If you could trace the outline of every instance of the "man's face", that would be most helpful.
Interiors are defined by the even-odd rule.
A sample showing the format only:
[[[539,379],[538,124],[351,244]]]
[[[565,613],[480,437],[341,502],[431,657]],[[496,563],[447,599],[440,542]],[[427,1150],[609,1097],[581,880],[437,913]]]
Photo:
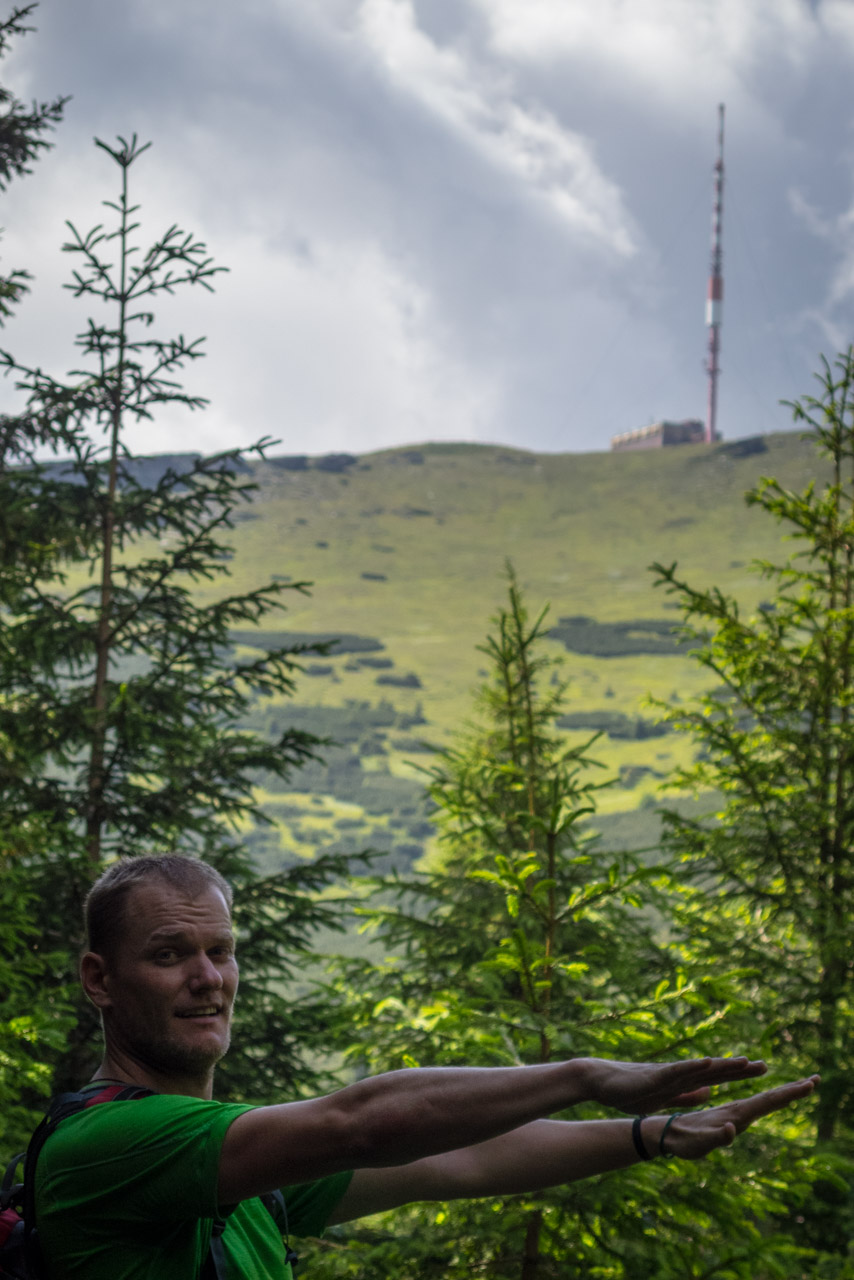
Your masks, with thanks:
[[[110,999],[103,1009],[109,1049],[157,1074],[181,1080],[210,1078],[216,1063],[229,1048],[232,1006],[239,979],[229,909],[220,891],[212,886],[193,898],[157,879],[132,888],[125,899],[122,937],[115,957],[106,969],[104,985]]]

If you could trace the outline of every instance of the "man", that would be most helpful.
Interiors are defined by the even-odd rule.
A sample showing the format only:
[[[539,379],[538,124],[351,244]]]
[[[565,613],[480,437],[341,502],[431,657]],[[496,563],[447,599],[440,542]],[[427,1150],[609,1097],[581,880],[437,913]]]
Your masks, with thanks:
[[[258,1108],[212,1102],[214,1066],[227,1050],[238,978],[228,885],[214,870],[197,860],[168,856],[125,860],[114,865],[96,882],[87,899],[88,950],[81,962],[82,985],[104,1020],[105,1053],[92,1090],[109,1081],[148,1087],[155,1096],[96,1104],[64,1120],[41,1151],[37,1171],[37,1227],[52,1279],[120,1280],[133,1277],[192,1280],[204,1264],[215,1219],[226,1219],[222,1242],[231,1276],[260,1280],[290,1276],[280,1231],[257,1197],[284,1187],[291,1233],[319,1234],[325,1226],[411,1202],[529,1191],[626,1166],[659,1153],[695,1160],[731,1141],[754,1120],[811,1093],[817,1076],[699,1112],[669,1116],[659,1112],[707,1101],[710,1085],[760,1076],[766,1065],[743,1058],[699,1060],[672,1064],[631,1064],[592,1059],[514,1068],[404,1070],[359,1081],[327,1097]],[[549,1120],[548,1115],[587,1100],[647,1118],[571,1122]]]

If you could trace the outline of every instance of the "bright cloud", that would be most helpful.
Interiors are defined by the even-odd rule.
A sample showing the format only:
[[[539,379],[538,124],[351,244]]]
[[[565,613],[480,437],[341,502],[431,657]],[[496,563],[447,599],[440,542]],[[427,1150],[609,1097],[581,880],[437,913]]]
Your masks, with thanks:
[[[600,170],[590,142],[565,126],[540,105],[523,105],[514,96],[511,82],[495,68],[489,70],[456,47],[441,48],[418,26],[412,0],[363,0],[358,12],[358,30],[367,47],[372,50],[399,93],[412,97],[447,127],[465,145],[516,182],[535,201],[547,207],[567,228],[595,246],[628,257],[636,249],[636,232],[617,185]]]
[[[281,439],[286,452],[358,451],[368,434],[379,447],[429,438],[488,438],[499,382],[486,382],[456,357],[427,292],[376,244],[357,248],[314,241],[301,254],[285,253],[256,236],[233,245],[239,267],[222,287],[228,314],[210,334],[211,354],[226,358],[231,334],[240,333],[240,360],[246,422]],[[269,387],[272,370],[280,392],[277,404],[270,404]],[[228,422],[220,421],[222,435],[227,435]]]
[[[803,65],[815,36],[815,23],[804,0],[691,0],[690,6],[681,0],[556,0],[469,0],[481,13],[489,29],[493,46],[506,59],[593,61],[602,74],[617,77],[663,100],[681,99],[687,108],[710,81],[723,90],[734,89],[740,76],[747,74],[770,55],[782,57],[792,68]]]
[[[849,51],[854,51],[854,9],[849,0],[823,0],[820,10],[820,18],[823,26],[832,38],[843,41]]]

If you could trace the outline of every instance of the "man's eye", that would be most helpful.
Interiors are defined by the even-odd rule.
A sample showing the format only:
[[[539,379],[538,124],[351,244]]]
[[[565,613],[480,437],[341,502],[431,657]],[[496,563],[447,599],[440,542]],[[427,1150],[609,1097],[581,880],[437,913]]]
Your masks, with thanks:
[[[160,962],[167,963],[175,959],[177,952],[172,948],[167,949],[165,948],[158,951],[155,955],[155,961]]]

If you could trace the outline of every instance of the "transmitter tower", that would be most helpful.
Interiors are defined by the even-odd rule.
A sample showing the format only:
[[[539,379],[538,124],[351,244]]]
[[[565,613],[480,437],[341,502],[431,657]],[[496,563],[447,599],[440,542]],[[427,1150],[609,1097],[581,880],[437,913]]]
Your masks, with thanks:
[[[708,375],[708,398],[704,440],[710,444],[719,438],[716,425],[718,381],[719,375],[720,330],[722,319],[723,286],[722,263],[722,232],[724,169],[724,104],[718,104],[718,149],[714,172],[714,196],[712,228],[711,263],[706,306],[706,324],[708,332],[706,371]]]

